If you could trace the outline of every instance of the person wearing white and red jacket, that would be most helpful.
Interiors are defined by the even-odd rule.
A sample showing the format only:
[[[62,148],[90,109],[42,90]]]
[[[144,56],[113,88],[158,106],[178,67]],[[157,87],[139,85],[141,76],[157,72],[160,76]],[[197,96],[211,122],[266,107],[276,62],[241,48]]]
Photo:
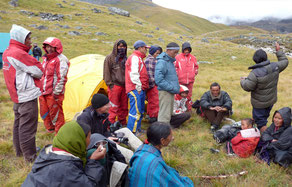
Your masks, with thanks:
[[[62,54],[63,48],[61,42],[58,38],[52,37],[48,37],[43,43],[43,48],[46,53],[43,57],[43,64],[44,72],[43,76],[41,80],[43,85],[42,90],[42,96],[39,98],[40,102],[40,113],[47,131],[51,133],[56,132],[56,135],[61,126],[65,123],[63,110],[62,105],[64,99],[65,85],[67,81],[67,75],[70,63],[65,55]]]
[[[171,117],[170,124],[173,128],[177,128],[187,120],[191,117],[190,111],[189,113],[188,110],[187,106],[188,106],[187,102],[191,102],[188,99],[189,90],[186,86],[180,85],[180,92],[179,94],[175,94],[174,99],[173,113]]]
[[[28,54],[31,47],[31,32],[20,26],[13,24],[12,28],[10,31],[10,38],[11,36],[9,47],[4,51],[3,58],[3,71],[5,82],[11,98],[14,103],[13,109],[15,117],[13,131],[13,144],[16,151],[16,156],[21,156],[23,155],[26,161],[33,162],[36,157],[36,151],[35,136],[37,131],[38,111],[38,106],[37,99],[41,94],[41,83],[39,79],[43,76],[43,69],[40,62],[39,62],[33,57]]]
[[[198,70],[199,66],[198,66],[196,57],[191,54],[192,49],[190,43],[186,42],[182,44],[182,53],[176,56],[176,60],[174,63],[178,77],[179,83],[180,85],[184,85],[185,86],[189,89],[188,100],[191,101],[193,85],[195,80],[195,76],[198,74]],[[190,110],[191,109],[191,105],[188,105],[188,110]]]
[[[130,101],[130,107],[128,120],[127,127],[134,133],[141,131],[141,123],[143,115],[145,108],[145,92],[149,87],[149,79],[144,61],[142,59],[146,57],[147,49],[148,47],[144,41],[139,40],[134,43],[135,50],[126,62],[125,76],[125,80],[126,92],[128,97]]]

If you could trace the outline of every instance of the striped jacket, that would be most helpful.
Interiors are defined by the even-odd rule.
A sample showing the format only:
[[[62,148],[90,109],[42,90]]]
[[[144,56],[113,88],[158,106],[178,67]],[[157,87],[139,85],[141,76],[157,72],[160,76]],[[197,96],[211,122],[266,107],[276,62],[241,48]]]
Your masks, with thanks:
[[[160,151],[151,145],[143,144],[136,151],[130,161],[129,178],[131,187],[135,186],[140,187],[159,187],[157,186],[166,187],[170,186],[173,187],[178,187],[178,186],[182,187],[193,186],[193,182],[187,177],[181,177],[177,171],[166,164],[161,155]]]
[[[42,95],[47,95],[52,94],[57,95],[64,94],[65,89],[65,85],[67,81],[67,75],[70,63],[65,55],[62,54],[63,48],[60,40],[56,38],[50,37],[45,40],[43,44],[47,44],[51,46],[56,48],[56,52],[51,54],[46,54],[43,58],[43,64],[44,72],[43,76],[41,80],[43,84],[42,91]],[[45,46],[44,49],[46,51]]]

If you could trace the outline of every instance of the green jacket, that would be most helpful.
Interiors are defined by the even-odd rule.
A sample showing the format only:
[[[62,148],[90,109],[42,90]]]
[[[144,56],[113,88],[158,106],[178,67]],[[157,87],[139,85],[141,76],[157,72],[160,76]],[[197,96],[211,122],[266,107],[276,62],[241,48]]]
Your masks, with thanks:
[[[289,61],[285,55],[282,51],[277,51],[276,55],[278,59],[278,62],[272,62],[271,64],[269,60],[259,63],[248,68],[252,70],[246,79],[240,82],[242,88],[246,91],[251,92],[251,103],[254,108],[266,108],[276,103],[277,99],[277,87],[279,75],[288,65]]]

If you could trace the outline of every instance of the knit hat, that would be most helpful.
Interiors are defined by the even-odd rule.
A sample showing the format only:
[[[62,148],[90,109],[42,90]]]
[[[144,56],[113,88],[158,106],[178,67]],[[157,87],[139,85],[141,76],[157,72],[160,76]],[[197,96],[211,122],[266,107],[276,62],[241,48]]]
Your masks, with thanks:
[[[153,45],[152,45],[149,50],[149,52],[151,55],[155,55],[154,54],[158,49],[159,51],[159,48]]]
[[[166,48],[168,50],[179,50],[180,48],[178,44],[174,42],[172,42],[168,44]]]
[[[92,97],[91,101],[92,107],[95,109],[97,109],[104,106],[105,105],[109,103],[109,101],[108,97],[102,94],[96,94]]]
[[[151,47],[147,46],[145,42],[141,40],[139,40],[134,43],[134,48],[137,49],[140,47],[145,47],[149,48]]]

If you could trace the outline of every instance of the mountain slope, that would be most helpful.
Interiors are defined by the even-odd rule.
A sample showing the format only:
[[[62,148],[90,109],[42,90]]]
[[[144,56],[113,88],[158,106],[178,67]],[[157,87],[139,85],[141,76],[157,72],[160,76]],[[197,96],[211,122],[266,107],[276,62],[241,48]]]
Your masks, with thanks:
[[[89,2],[97,4],[103,4],[103,5],[119,7],[128,11],[133,15],[134,15],[153,24],[172,32],[188,35],[197,35],[218,30],[227,29],[228,27],[224,25],[220,24],[216,24],[209,21],[205,19],[199,17],[184,13],[180,11],[169,9],[159,6],[147,0],[109,0],[105,1],[99,0],[81,0],[84,1]]]

